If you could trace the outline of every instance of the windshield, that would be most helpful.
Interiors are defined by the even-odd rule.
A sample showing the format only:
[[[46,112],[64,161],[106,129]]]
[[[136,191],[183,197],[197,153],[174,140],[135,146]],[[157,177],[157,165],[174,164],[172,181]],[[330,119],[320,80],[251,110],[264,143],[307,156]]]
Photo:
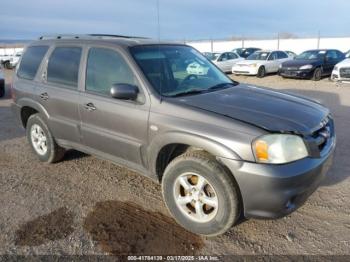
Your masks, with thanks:
[[[179,45],[145,45],[143,46],[136,46],[131,48],[131,52],[134,58],[153,87],[158,93],[164,96],[174,96],[206,92],[214,90],[218,87],[226,88],[230,84],[235,83],[210,62],[200,53],[191,47]]]
[[[324,50],[313,50],[309,51],[306,51],[295,57],[295,59],[300,60],[310,60],[323,59],[326,53],[326,51]]]
[[[233,49],[232,52],[234,52],[238,54],[240,57],[246,49],[244,48],[235,48],[237,49]]]
[[[256,52],[248,56],[246,60],[266,60],[268,57],[270,53],[271,52]]]
[[[202,54],[209,59],[209,60],[214,61],[217,59],[220,54],[221,53],[213,53],[207,52]]]

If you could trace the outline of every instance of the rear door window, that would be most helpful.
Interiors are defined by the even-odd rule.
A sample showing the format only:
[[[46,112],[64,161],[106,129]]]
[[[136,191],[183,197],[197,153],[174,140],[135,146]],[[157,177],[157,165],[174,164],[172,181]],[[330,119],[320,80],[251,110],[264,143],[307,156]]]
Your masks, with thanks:
[[[285,53],[281,51],[279,51],[278,54],[278,59],[283,59],[288,58],[288,55]]]
[[[234,53],[230,52],[231,53],[228,53],[229,60],[236,59],[239,57]]]
[[[69,88],[77,88],[78,82],[79,68],[82,50],[80,47],[57,47],[52,53],[49,60],[47,70],[47,82],[54,83],[66,86]]]
[[[30,80],[34,79],[40,65],[49,47],[47,46],[30,46],[32,47],[28,47],[26,51],[23,55],[17,74],[18,77]]]

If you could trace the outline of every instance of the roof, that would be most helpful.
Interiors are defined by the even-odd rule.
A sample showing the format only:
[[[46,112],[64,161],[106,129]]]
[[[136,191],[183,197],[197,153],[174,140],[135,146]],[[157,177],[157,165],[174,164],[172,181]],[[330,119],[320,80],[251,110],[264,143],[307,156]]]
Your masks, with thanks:
[[[118,45],[129,46],[143,45],[162,44],[177,44],[173,42],[165,42],[143,37],[127,36],[120,35],[100,34],[73,35],[66,35],[58,34],[60,35],[46,36],[41,36],[38,40],[33,43],[35,44],[42,43],[42,42],[51,44],[52,43],[62,42],[69,43],[88,43],[86,42],[93,43],[97,42],[108,43],[114,43]]]

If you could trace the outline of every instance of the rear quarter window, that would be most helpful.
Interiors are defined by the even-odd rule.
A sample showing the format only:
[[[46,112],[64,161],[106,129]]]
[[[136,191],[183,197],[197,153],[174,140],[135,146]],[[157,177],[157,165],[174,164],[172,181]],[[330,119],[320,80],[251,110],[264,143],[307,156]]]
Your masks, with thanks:
[[[30,46],[32,47],[28,47],[26,51],[23,55],[17,74],[18,77],[30,80],[34,79],[38,69],[49,47],[47,46]]]

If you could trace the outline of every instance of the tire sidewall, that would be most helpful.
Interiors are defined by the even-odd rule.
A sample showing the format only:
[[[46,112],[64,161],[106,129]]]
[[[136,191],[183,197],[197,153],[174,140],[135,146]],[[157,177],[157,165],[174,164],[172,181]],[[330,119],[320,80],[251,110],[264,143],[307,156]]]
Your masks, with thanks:
[[[185,160],[178,161],[166,169],[162,182],[162,186],[163,196],[166,204],[176,221],[186,229],[195,233],[210,236],[221,234],[228,230],[237,220],[239,207],[237,204],[237,192],[231,183],[225,182],[225,179],[231,179],[224,170],[217,170],[201,164],[197,161],[193,159],[183,159]],[[208,222],[202,223],[196,222],[184,215],[175,202],[174,197],[174,184],[177,177],[185,172],[191,172],[199,174],[202,176],[213,186],[218,198],[218,208],[217,213],[213,219]],[[212,172],[216,172],[215,176]]]
[[[54,155],[54,143],[53,138],[46,124],[43,119],[38,115],[40,114],[35,114],[31,116],[30,116],[27,123],[26,129],[26,133],[27,139],[33,151],[42,162],[52,162],[52,159]],[[40,126],[45,134],[46,138],[47,146],[47,152],[43,155],[38,154],[35,149],[31,138],[31,127],[35,124],[36,124]]]
[[[318,81],[321,80],[322,76],[322,68],[318,67],[319,68],[316,68],[314,72],[313,79],[314,81]],[[318,72],[319,72],[319,76],[317,76]]]
[[[263,78],[266,74],[265,67],[264,66],[260,66],[258,70],[258,76],[259,78]]]

